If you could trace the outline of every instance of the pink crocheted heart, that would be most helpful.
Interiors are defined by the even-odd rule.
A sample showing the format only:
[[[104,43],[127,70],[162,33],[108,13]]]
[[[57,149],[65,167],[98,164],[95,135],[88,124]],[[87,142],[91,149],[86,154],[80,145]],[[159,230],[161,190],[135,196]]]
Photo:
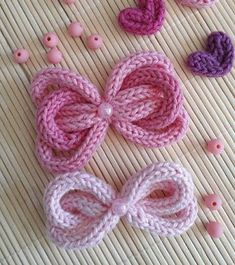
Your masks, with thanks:
[[[215,3],[216,0],[177,0],[180,4],[185,5],[190,7],[201,8],[205,7],[210,6]]]
[[[121,11],[119,15],[118,20],[120,25],[125,31],[136,34],[143,35],[149,35],[154,33],[158,31],[161,27],[163,23],[165,16],[165,5],[163,0],[139,0],[139,8],[127,8]]]

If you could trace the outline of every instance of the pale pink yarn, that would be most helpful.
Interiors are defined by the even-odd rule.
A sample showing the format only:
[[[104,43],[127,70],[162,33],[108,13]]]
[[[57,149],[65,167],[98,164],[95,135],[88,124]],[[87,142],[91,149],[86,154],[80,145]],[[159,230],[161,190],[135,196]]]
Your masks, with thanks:
[[[176,0],[183,5],[185,5],[191,7],[199,8],[208,7],[215,3],[218,0]]]
[[[117,64],[107,81],[103,98],[99,93],[97,89],[93,84],[83,77],[70,71],[57,68],[49,68],[38,73],[32,83],[32,97],[37,107],[37,154],[43,166],[54,172],[71,172],[82,168],[88,161],[97,148],[102,142],[111,123],[125,138],[146,147],[161,147],[181,139],[185,134],[188,127],[187,113],[183,107],[183,97],[180,85],[175,76],[172,65],[167,57],[157,52],[142,52],[127,57]]]
[[[110,230],[114,228],[122,216],[133,226],[161,236],[173,236],[178,235],[184,232],[192,226],[197,216],[197,204],[193,192],[194,187],[191,176],[184,168],[179,165],[171,163],[158,163],[152,165],[130,178],[125,184],[119,194],[109,185],[103,181],[87,173],[79,172],[60,176],[50,183],[45,193],[44,204],[47,221],[47,225],[50,237],[59,246],[71,249],[79,249],[92,247],[98,244]],[[166,196],[158,196],[153,194],[154,191],[163,191]]]

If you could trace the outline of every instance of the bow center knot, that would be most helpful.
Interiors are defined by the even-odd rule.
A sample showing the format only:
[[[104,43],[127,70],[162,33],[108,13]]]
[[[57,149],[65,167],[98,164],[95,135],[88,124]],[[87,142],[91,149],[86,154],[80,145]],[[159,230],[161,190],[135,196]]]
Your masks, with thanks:
[[[114,215],[117,215],[121,217],[122,216],[126,215],[127,212],[129,208],[129,205],[126,199],[117,199],[113,202],[112,207],[112,211]]]
[[[98,108],[98,114],[101,118],[106,119],[111,117],[113,113],[113,109],[112,105],[106,102],[104,102],[100,104]]]

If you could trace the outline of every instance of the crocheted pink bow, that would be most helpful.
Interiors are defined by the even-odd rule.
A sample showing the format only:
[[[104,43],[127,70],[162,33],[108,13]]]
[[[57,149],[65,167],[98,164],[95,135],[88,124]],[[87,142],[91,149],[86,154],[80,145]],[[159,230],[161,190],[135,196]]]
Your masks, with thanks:
[[[197,214],[197,204],[193,192],[193,183],[190,174],[183,168],[177,164],[167,163],[159,163],[152,165],[134,176],[127,181],[119,194],[109,185],[97,178],[86,173],[79,172],[58,177],[50,183],[46,191],[44,203],[45,211],[47,218],[47,224],[50,236],[55,243],[59,246],[72,249],[79,249],[92,247],[99,243],[110,230],[114,228],[122,215],[133,226],[150,231],[155,234],[163,236],[174,236],[182,233],[188,229],[195,221]],[[159,196],[159,191],[163,191],[164,195]]]
[[[100,95],[96,87],[85,78],[70,71],[56,68],[50,68],[38,73],[32,83],[32,97],[37,106],[37,153],[42,165],[54,172],[70,172],[81,168],[86,164],[103,140],[111,123],[125,138],[146,147],[161,147],[176,141],[184,136],[188,126],[187,114],[182,105],[183,98],[179,83],[174,76],[172,63],[163,55],[156,52],[144,52],[129,56],[116,65],[106,84],[103,99]]]

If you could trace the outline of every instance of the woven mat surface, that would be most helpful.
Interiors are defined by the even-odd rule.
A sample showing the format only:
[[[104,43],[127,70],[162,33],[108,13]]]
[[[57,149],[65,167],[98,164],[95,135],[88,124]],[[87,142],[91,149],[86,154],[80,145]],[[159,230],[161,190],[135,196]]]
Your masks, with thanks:
[[[173,0],[166,0],[167,16],[163,27],[160,32],[149,37],[136,37],[121,30],[118,25],[116,18],[120,10],[129,6],[136,6],[133,0],[77,0],[75,5],[69,7],[57,0],[0,0],[0,148],[0,264],[31,264],[60,264],[102,265],[123,264],[142,265],[205,264],[222,265],[235,263],[234,250],[234,155],[233,151],[234,143],[234,111],[232,106],[235,84],[235,70],[222,78],[203,78],[193,75],[186,69],[184,61],[189,53],[203,48],[208,34],[213,31],[222,30],[235,38],[235,0],[220,0],[212,8],[199,10],[182,7]],[[181,80],[185,98],[184,104],[190,116],[190,129],[183,140],[166,148],[156,149],[145,149],[126,141],[111,128],[105,140],[85,169],[110,183],[119,191],[129,175],[154,162],[167,160],[180,163],[192,173],[195,185],[195,191],[199,204],[199,214],[195,225],[186,234],[173,238],[161,238],[131,227],[128,223],[122,220],[113,231],[108,234],[100,245],[92,249],[80,251],[66,251],[58,248],[48,240],[45,229],[45,220],[42,204],[44,189],[53,176],[41,168],[35,156],[35,108],[30,98],[29,83],[33,75],[42,68],[47,66],[45,55],[46,50],[43,46],[41,40],[43,34],[50,31],[55,31],[60,39],[59,49],[63,52],[64,58],[60,66],[77,71],[88,78],[101,89],[111,69],[117,61],[135,51],[148,50],[162,51],[172,60],[178,76]],[[85,37],[81,40],[69,38],[65,26],[74,20],[78,20],[85,26],[85,35],[96,32],[103,36],[105,44],[102,49],[95,52],[88,51],[85,44]],[[219,194],[223,199],[223,206],[221,210],[212,212],[202,206],[201,200],[202,196],[212,192]],[[204,147],[206,140],[215,137],[222,138],[226,146],[223,154],[217,157],[206,153]],[[210,220],[216,220],[222,223],[225,229],[224,234],[219,240],[212,239],[205,231],[204,223]],[[24,47],[30,51],[30,60],[22,66],[13,63],[11,53],[16,47]]]

